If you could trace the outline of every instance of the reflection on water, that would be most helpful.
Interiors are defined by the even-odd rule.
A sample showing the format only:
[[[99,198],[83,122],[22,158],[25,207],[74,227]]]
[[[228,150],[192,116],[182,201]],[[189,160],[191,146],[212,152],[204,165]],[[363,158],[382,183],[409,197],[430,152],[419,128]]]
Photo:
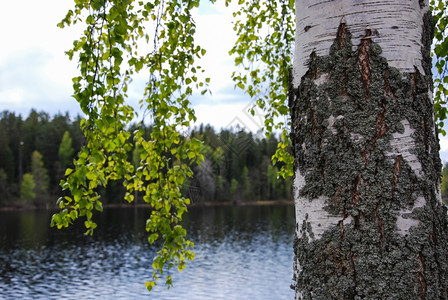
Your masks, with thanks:
[[[93,237],[82,235],[83,230],[80,226],[65,230],[49,228],[51,213],[46,211],[16,212],[0,212],[0,299],[162,299],[231,299],[293,299],[293,292],[289,287],[292,282],[292,265],[293,257],[292,242],[294,231],[294,210],[292,206],[255,206],[251,207],[193,207],[185,218],[184,224],[192,241],[196,244],[195,249],[196,257],[183,272],[173,271],[174,287],[168,290],[162,285],[157,287],[149,295],[143,283],[151,278],[151,267],[154,250],[146,243],[147,236],[144,230],[148,211],[140,208],[110,208],[95,217],[99,226]]]

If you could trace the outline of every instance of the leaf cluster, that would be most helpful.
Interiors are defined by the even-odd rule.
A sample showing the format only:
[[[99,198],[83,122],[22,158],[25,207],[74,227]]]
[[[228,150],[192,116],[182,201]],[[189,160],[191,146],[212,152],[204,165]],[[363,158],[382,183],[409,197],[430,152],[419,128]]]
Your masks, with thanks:
[[[51,117],[48,113],[31,110],[28,116],[24,118],[20,115],[6,111],[0,112],[0,172],[3,171],[5,176],[5,185],[0,190],[0,205],[20,205],[21,183],[24,174],[32,173],[36,182],[36,196],[33,201],[26,204],[40,207],[48,207],[54,205],[53,195],[60,194],[59,180],[63,176],[65,169],[72,162],[74,151],[79,151],[84,139],[83,135],[79,127],[80,117],[70,117],[68,113],[55,115]],[[32,154],[36,151],[42,154],[42,165],[35,164],[37,156]]]
[[[447,4],[447,0],[431,0],[430,4],[433,15],[435,27],[434,28],[434,45],[432,55],[437,72],[434,76],[434,97],[435,119],[439,132],[443,135],[447,134],[443,128],[444,122],[448,115],[446,95],[448,94],[448,90],[447,86],[448,82],[448,67],[447,63],[448,51],[448,15],[446,10]]]
[[[208,78],[201,79],[202,69],[195,61],[205,54],[205,50],[194,42],[195,24],[191,16],[191,10],[199,5],[199,0],[182,1],[86,0],[75,0],[75,8],[69,11],[58,26],[63,27],[84,21],[85,29],[82,36],[73,43],[73,48],[66,52],[70,59],[77,57],[80,74],[73,79],[74,97],[87,117],[80,123],[86,137],[86,143],[74,161],[74,168],[67,169],[61,187],[71,195],[59,198],[57,203],[62,211],[52,217],[52,225],[60,228],[68,226],[79,217],[85,217],[86,234],[92,234],[97,225],[92,218],[94,210],[102,211],[102,203],[96,189],[105,186],[112,180],[124,179],[124,186],[127,191],[125,200],[133,202],[133,193],[137,191],[144,194],[143,200],[151,205],[152,212],[146,226],[151,244],[162,238],[163,245],[154,261],[153,281],[146,286],[151,289],[165,268],[176,266],[180,270],[184,268],[185,259],[192,259],[194,255],[189,249],[193,244],[185,239],[185,232],[179,224],[190,200],[182,196],[180,188],[186,178],[192,175],[190,164],[201,162],[202,156],[199,152],[199,143],[196,139],[181,138],[180,131],[196,119],[188,99],[196,89],[207,93]],[[126,104],[128,87],[135,75],[143,71],[149,75],[144,94],[139,104],[145,112],[141,122],[150,122],[153,129],[148,139],[139,128],[133,133],[134,139],[130,140],[131,134],[125,129],[137,115],[132,107]],[[135,145],[139,147],[140,161],[136,167],[129,162],[128,154]],[[140,55],[139,47],[153,48]],[[171,285],[171,280],[167,279],[166,284]]]
[[[293,158],[289,152],[289,136],[290,120],[288,102],[289,71],[292,67],[292,61],[295,26],[295,11],[294,0],[283,0],[249,1],[239,0],[240,9],[234,13],[234,29],[237,34],[237,39],[229,54],[234,56],[235,65],[239,67],[239,71],[234,72],[232,76],[235,86],[245,91],[250,97],[254,98],[256,104],[265,114],[264,129],[268,137],[273,131],[280,132],[280,139],[277,150],[272,159],[274,164],[278,161],[284,164],[280,171],[281,176],[287,177],[292,175]],[[255,112],[254,107],[250,111],[254,116]]]
[[[190,11],[199,6],[199,0],[178,1],[174,0],[74,0],[74,7],[58,25],[62,27],[84,22],[85,31],[67,53],[70,59],[77,58],[80,74],[73,79],[74,97],[87,117],[80,123],[87,140],[74,161],[74,168],[68,169],[60,186],[70,194],[57,200],[61,211],[53,216],[52,224],[58,228],[67,227],[80,216],[85,218],[86,234],[92,234],[97,224],[92,220],[93,210],[102,211],[102,203],[96,189],[105,186],[112,180],[122,180],[127,191],[125,199],[132,203],[134,191],[144,194],[143,199],[152,206],[152,213],[146,224],[150,244],[160,240],[164,243],[153,263],[154,279],[146,284],[149,291],[166,268],[176,266],[180,270],[184,269],[186,259],[193,259],[194,255],[189,249],[193,244],[185,239],[185,231],[179,224],[190,200],[181,195],[181,187],[192,174],[191,166],[202,161],[201,146],[197,139],[183,136],[180,132],[196,120],[189,98],[196,91],[207,93],[209,80],[203,76],[204,70],[195,62],[207,52],[194,42],[195,24]],[[235,65],[240,69],[231,75],[236,87],[246,91],[265,114],[264,128],[268,136],[274,132],[280,132],[280,140],[276,151],[272,156],[273,162],[281,165],[280,176],[292,176],[293,158],[289,152],[290,147],[289,130],[291,124],[287,99],[292,61],[295,25],[294,0],[238,0],[239,10],[234,13],[237,41],[229,53],[234,56]],[[431,2],[436,22],[434,55],[439,76],[436,80],[435,99],[436,118],[441,129],[447,114],[445,97],[447,44],[445,29],[448,22],[445,14],[446,0],[435,0]],[[126,128],[137,115],[133,107],[127,104],[127,91],[135,75],[142,72],[149,74],[144,94],[139,107],[145,111],[141,122],[149,121],[153,129],[148,137],[138,127],[132,135]],[[133,165],[128,153],[137,146],[139,150]],[[172,285],[172,278],[168,276],[165,284]],[[250,111],[254,116],[255,106]]]
[[[256,134],[232,127],[217,132],[209,125],[202,125],[191,131],[190,135],[202,141],[201,149],[204,159],[200,166],[193,166],[194,175],[184,186],[184,193],[191,194],[190,198],[196,203],[203,201],[222,202],[230,201],[234,203],[264,200],[279,200],[292,199],[291,190],[291,178],[283,178],[278,174],[281,164],[275,167],[272,166],[271,157],[275,154],[279,140],[275,134],[271,134],[268,140],[260,131]]]

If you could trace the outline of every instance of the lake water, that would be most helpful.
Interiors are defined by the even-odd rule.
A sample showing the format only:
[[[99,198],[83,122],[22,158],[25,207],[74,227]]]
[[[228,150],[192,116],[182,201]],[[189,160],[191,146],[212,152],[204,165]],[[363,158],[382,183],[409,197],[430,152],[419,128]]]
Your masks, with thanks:
[[[143,283],[151,279],[152,271],[151,264],[156,249],[147,243],[147,234],[144,229],[148,211],[143,208],[109,208],[95,217],[99,226],[93,236],[84,236],[82,227],[76,226],[67,230],[48,228],[52,212],[38,211],[0,212],[0,299],[183,299],[194,300],[217,299],[236,300],[245,299],[270,300],[293,299],[295,294],[291,291],[293,254],[292,243],[294,232],[294,206],[243,206],[239,207],[192,207],[184,222],[190,239],[195,243],[196,258],[182,272],[172,271],[174,286],[168,291],[162,282],[149,294]]]

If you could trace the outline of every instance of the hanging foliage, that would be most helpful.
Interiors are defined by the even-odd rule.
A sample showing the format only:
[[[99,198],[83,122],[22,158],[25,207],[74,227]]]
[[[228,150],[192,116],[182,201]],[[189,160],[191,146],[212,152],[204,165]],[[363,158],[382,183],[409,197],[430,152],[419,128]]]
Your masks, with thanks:
[[[132,202],[135,191],[145,194],[143,198],[152,208],[146,227],[150,244],[160,240],[162,245],[153,264],[154,272],[152,280],[145,284],[150,291],[166,268],[176,267],[181,271],[185,266],[185,260],[193,260],[192,243],[185,238],[186,232],[179,223],[190,201],[181,195],[181,186],[192,174],[191,165],[202,161],[199,140],[181,135],[181,130],[190,126],[196,119],[189,98],[194,92],[207,93],[209,80],[202,75],[203,69],[196,63],[205,53],[205,49],[195,44],[194,35],[196,28],[191,12],[199,5],[199,0],[180,1],[174,0],[137,1],[133,0],[75,0],[74,9],[69,11],[60,24],[61,28],[82,22],[86,30],[67,53],[70,59],[78,59],[79,75],[73,79],[74,96],[86,116],[80,123],[86,137],[86,143],[74,161],[74,167],[66,170],[61,186],[68,194],[57,201],[61,211],[52,217],[52,225],[60,228],[68,226],[79,217],[85,217],[86,234],[92,234],[97,225],[93,219],[93,210],[102,211],[102,202],[95,188],[106,186],[112,180],[124,179],[127,201]],[[256,105],[250,109],[253,116],[259,108],[265,113],[264,128],[268,136],[273,132],[280,132],[281,138],[276,152],[272,157],[273,163],[280,162],[281,169],[278,173],[284,177],[291,176],[293,159],[289,152],[290,145],[289,132],[290,124],[288,102],[289,73],[292,63],[295,23],[294,0],[238,0],[239,10],[234,13],[237,40],[230,52],[238,69],[232,76],[236,87],[242,89],[255,99]],[[436,23],[434,55],[439,76],[435,81],[435,103],[436,119],[443,134],[443,121],[446,117],[445,98],[447,42],[445,30],[447,23],[445,10],[446,0],[431,1]],[[136,117],[136,109],[127,103],[127,92],[134,76],[139,73],[149,74],[144,93],[139,107],[145,111],[141,121],[150,122],[153,128],[149,138],[145,138],[143,129],[136,128],[133,140],[126,128]],[[139,147],[138,159],[127,156],[134,147]],[[166,284],[172,285],[172,277],[166,276]]]
[[[277,161],[283,163],[280,172],[280,176],[287,177],[292,176],[292,170],[293,158],[289,151],[290,143],[289,135],[290,121],[288,102],[289,71],[292,67],[295,25],[295,17],[294,0],[240,1],[241,9],[234,13],[235,20],[234,27],[238,37],[234,46],[229,53],[235,57],[234,61],[239,70],[233,73],[232,77],[236,87],[246,91],[248,95],[254,99],[256,104],[251,109],[251,114],[255,114],[257,108],[262,110],[265,115],[264,129],[268,137],[274,131],[280,132],[280,139],[276,152],[272,158],[274,165]]]
[[[202,156],[199,151],[200,141],[181,136],[180,131],[196,120],[188,99],[194,90],[207,91],[208,78],[200,79],[201,67],[196,64],[196,60],[205,54],[205,50],[194,43],[195,24],[191,16],[191,10],[199,5],[199,1],[188,1],[76,0],[74,10],[70,10],[58,26],[63,27],[84,21],[85,29],[82,36],[73,43],[73,48],[66,52],[70,59],[77,58],[80,74],[73,79],[74,97],[87,117],[80,122],[86,138],[86,143],[74,161],[74,168],[66,170],[64,179],[61,184],[63,190],[69,191],[68,196],[62,197],[57,201],[61,211],[52,217],[52,225],[60,228],[68,226],[79,217],[85,217],[86,234],[92,234],[97,226],[93,219],[93,210],[102,211],[102,202],[95,188],[105,186],[112,180],[124,179],[124,185],[127,191],[125,199],[132,203],[135,190],[144,194],[143,200],[151,205],[151,215],[146,224],[150,244],[161,239],[162,245],[153,264],[154,272],[152,280],[145,284],[150,291],[166,268],[176,267],[181,271],[185,266],[185,260],[192,260],[194,255],[190,248],[194,245],[185,238],[186,232],[179,223],[191,200],[182,196],[180,189],[186,178],[192,175],[190,164],[201,162]],[[139,107],[145,110],[145,121],[149,121],[153,128],[149,139],[144,139],[143,130],[136,129],[134,140],[130,140],[130,133],[124,129],[135,117],[135,108],[126,104],[127,92],[132,77],[139,72],[149,74],[144,94]],[[136,168],[127,155],[135,144],[140,148],[140,162]],[[152,49],[143,53],[138,50],[143,45]],[[165,284],[172,285],[172,279],[168,276]]]
[[[443,135],[447,134],[443,128],[445,119],[446,119],[448,111],[446,105],[447,104],[446,97],[448,90],[447,86],[448,82],[448,67],[447,63],[448,51],[448,34],[447,30],[448,26],[448,17],[446,9],[447,4],[447,0],[432,0],[430,3],[434,18],[435,29],[434,34],[434,45],[432,54],[435,65],[437,71],[434,75],[434,97],[435,119],[439,132]]]

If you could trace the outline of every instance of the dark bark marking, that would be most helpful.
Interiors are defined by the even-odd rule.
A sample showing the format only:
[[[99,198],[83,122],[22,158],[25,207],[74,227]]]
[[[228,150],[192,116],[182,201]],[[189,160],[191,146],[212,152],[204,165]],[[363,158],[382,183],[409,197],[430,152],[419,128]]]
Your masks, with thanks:
[[[349,43],[348,39],[350,39],[350,35],[347,31],[346,23],[345,22],[345,18],[343,17],[339,26],[338,29],[336,37],[336,42],[339,50],[345,49]],[[348,95],[347,90],[347,84],[348,80],[346,72],[345,75],[341,80],[341,83],[339,89],[339,95],[343,96],[347,96]],[[347,59],[347,58],[344,52],[344,58]]]
[[[322,176],[324,182],[325,184],[326,178],[326,170],[327,158],[328,157],[324,156],[323,161],[322,174],[321,172]]]
[[[418,274],[418,290],[417,292],[419,299],[424,300],[426,295],[426,281],[424,276],[425,268],[425,267],[422,254],[421,251],[418,256],[419,269]]]
[[[293,96],[290,100],[292,117],[291,137],[295,148],[295,168],[310,177],[300,194],[310,200],[322,194],[330,198],[325,209],[329,214],[341,216],[338,223],[323,234],[320,239],[312,240],[306,235],[298,236],[294,245],[295,257],[301,268],[296,279],[295,290],[302,292],[304,300],[314,299],[419,299],[419,285],[425,291],[425,299],[447,299],[448,265],[446,246],[447,240],[445,214],[437,203],[435,187],[439,179],[438,146],[432,130],[432,115],[429,107],[428,89],[430,78],[425,68],[425,73],[404,73],[387,65],[387,60],[381,56],[381,47],[374,42],[364,41],[353,52],[349,27],[342,24],[328,56],[317,57],[316,53],[312,54],[309,61],[309,70],[302,78],[299,86],[291,88]],[[405,158],[390,158],[390,142],[394,132],[403,133],[405,129],[401,122],[405,117],[415,131],[413,135],[416,146],[414,150],[425,172],[422,176],[416,175]],[[421,222],[404,235],[396,231],[397,211],[410,210],[408,216]],[[425,207],[412,208],[417,196],[424,197],[427,202]],[[314,81],[323,74],[329,75],[329,81],[318,86]],[[321,122],[331,117],[344,116],[335,120],[332,128]],[[359,60],[362,46],[368,51],[368,60]],[[318,123],[313,137],[312,107]],[[422,272],[418,262],[419,251],[424,263]],[[345,222],[347,217],[353,217],[353,222]],[[330,253],[337,253],[338,257],[330,258]],[[431,151],[425,150],[424,139]],[[393,198],[390,189],[395,185]],[[370,72],[362,74],[363,67]],[[364,137],[353,139],[354,135]],[[431,67],[429,59],[427,67]]]
[[[392,97],[395,101],[395,105],[397,105],[398,107],[399,103],[397,97],[393,91],[391,89],[388,77],[389,75],[389,71],[387,70],[386,69],[383,75],[384,85],[384,96],[387,97]]]
[[[312,131],[311,133],[313,138],[314,138],[316,129],[317,128],[317,124],[316,111],[314,108],[311,108],[312,120]]]
[[[392,190],[392,197],[394,196],[399,175],[401,172],[402,155],[398,155],[396,158],[394,165],[393,173]]]
[[[421,9],[425,7],[425,1],[423,0],[419,0],[419,4]]]
[[[343,225],[344,220],[340,220],[338,224],[341,231],[341,240],[344,240],[345,239],[345,235],[344,224]]]
[[[368,144],[363,152],[362,157],[365,164],[366,166],[369,162],[370,153],[374,151],[376,148],[376,144],[378,140],[382,137],[383,137],[386,132],[387,126],[386,128],[385,115],[385,109],[383,106],[383,110],[377,117],[375,126],[376,128],[376,134],[370,143]]]
[[[318,66],[318,57],[315,51],[313,51],[310,55],[310,70],[312,70],[312,78],[317,80],[319,71]]]
[[[338,225],[340,229],[341,233],[341,240],[344,240],[345,239],[345,235],[344,222],[348,216],[347,212],[345,208],[345,204],[344,206],[343,219],[338,222]]]
[[[293,82],[293,69],[291,66],[288,71],[288,106],[290,110],[290,113],[292,116],[293,112],[292,108],[293,106],[294,100],[297,95],[297,89],[294,87]]]
[[[338,28],[336,37],[339,48],[339,49],[343,49],[346,45],[346,40],[347,30],[345,20],[345,18],[342,18],[341,22]]]
[[[358,204],[359,200],[359,187],[362,183],[362,175],[360,174],[359,173],[355,180],[354,184],[353,193],[353,198],[352,200],[354,204]]]
[[[375,142],[385,134],[386,130],[385,115],[385,111],[383,110],[378,117],[376,121],[376,130],[377,134],[375,138]]]
[[[422,66],[425,72],[426,78],[426,83],[430,90],[433,91],[432,67],[431,47],[434,35],[435,28],[434,24],[434,20],[432,15],[431,10],[427,10],[423,18],[423,32],[421,41],[422,43],[422,47],[421,49],[423,61],[422,62]],[[418,1],[425,2],[424,0],[420,0]]]
[[[368,147],[366,147],[362,154],[363,162],[364,160],[365,165],[367,165],[369,160],[369,152]]]
[[[362,38],[361,45],[358,54],[358,67],[361,73],[365,94],[366,98],[370,98],[370,72],[369,49],[372,42],[370,37],[372,33],[370,29],[366,29],[366,35]]]

